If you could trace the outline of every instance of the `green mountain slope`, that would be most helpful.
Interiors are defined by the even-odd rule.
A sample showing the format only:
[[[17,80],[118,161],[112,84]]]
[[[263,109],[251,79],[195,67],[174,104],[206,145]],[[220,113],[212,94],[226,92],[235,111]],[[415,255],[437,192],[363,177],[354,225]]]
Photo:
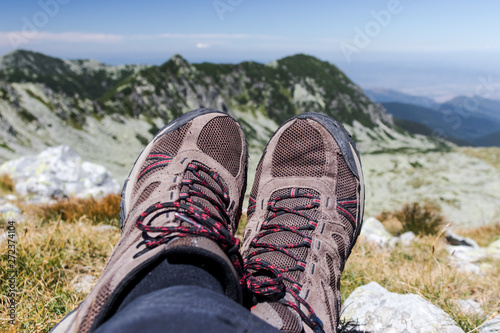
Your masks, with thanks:
[[[55,91],[60,91],[72,96],[76,94],[84,97],[95,98],[100,97],[103,93],[122,80],[144,66],[129,65],[112,67],[92,60],[75,60],[69,61],[48,56],[40,53],[22,50],[18,50],[5,55],[0,58],[0,81],[12,83],[28,82],[35,83],[40,83]]]
[[[263,148],[274,131],[283,121],[296,114],[311,111],[326,113],[343,122],[353,136],[362,152],[378,152],[407,150],[418,151],[436,149],[436,143],[422,136],[410,134],[394,126],[392,118],[383,107],[370,101],[359,88],[334,65],[303,54],[291,56],[266,64],[247,62],[236,64],[191,64],[177,54],[160,66],[110,66],[89,60],[63,60],[28,51],[17,51],[0,58],[0,129],[0,161],[63,143],[68,144],[86,159],[103,164],[109,168],[122,180],[127,173],[129,165],[147,141],[165,124],[184,112],[201,107],[215,108],[229,113],[240,121],[248,139],[252,171]]]

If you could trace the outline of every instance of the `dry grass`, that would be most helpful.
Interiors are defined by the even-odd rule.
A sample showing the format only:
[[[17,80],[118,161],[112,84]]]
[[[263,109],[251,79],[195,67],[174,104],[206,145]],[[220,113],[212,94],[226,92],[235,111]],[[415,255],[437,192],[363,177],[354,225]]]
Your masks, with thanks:
[[[39,221],[31,221],[27,224],[17,225],[17,256],[16,260],[17,268],[16,280],[17,284],[17,318],[15,327],[7,323],[7,314],[3,306],[1,314],[0,331],[11,332],[46,332],[52,327],[66,314],[80,303],[86,295],[75,292],[70,285],[73,278],[81,274],[86,274],[98,277],[103,269],[105,261],[119,237],[119,231],[113,232],[104,232],[95,230],[95,222],[82,217],[77,223],[68,223],[58,220],[53,220],[43,223]],[[1,244],[1,279],[5,282],[7,262],[7,243]],[[0,302],[6,304],[6,284],[2,284]]]
[[[76,198],[62,199],[52,204],[47,204],[39,206],[32,206],[32,210],[37,217],[47,221],[52,220],[63,220],[68,221],[77,220],[84,217],[93,221],[109,222],[110,221],[119,219],[120,209],[120,195],[111,194],[101,199],[87,198],[88,199]]]
[[[500,286],[497,281],[500,273],[500,265],[498,261],[492,262],[493,268],[488,272],[481,276],[456,272],[456,270],[449,266],[448,255],[440,238],[435,236],[423,236],[407,247],[396,246],[393,250],[387,249],[381,250],[376,246],[366,242],[361,239],[355,247],[342,276],[341,289],[343,300],[356,288],[370,282],[375,281],[390,291],[398,293],[412,293],[420,295],[449,314],[465,332],[471,331],[484,322],[486,318],[464,315],[458,310],[452,300],[457,299],[467,299],[471,298],[479,302],[487,315],[500,311]],[[499,237],[500,233],[495,236]]]
[[[394,212],[384,212],[377,216],[378,220],[382,221],[387,231],[395,235],[398,235],[408,231],[412,231],[417,235],[437,235],[447,223],[441,214],[439,206],[429,203],[420,204],[420,203],[405,204],[401,210]]]
[[[82,301],[86,295],[74,291],[71,282],[76,276],[87,275],[99,277],[106,260],[119,238],[119,230],[105,232],[96,230],[96,225],[108,221],[116,224],[120,197],[113,196],[98,200],[87,200],[75,199],[60,201],[54,205],[37,207],[28,205],[24,209],[29,218],[25,223],[17,226],[17,317],[16,326],[7,324],[7,313],[4,306],[0,312],[0,331],[13,332],[46,332]],[[437,237],[425,236],[418,238],[411,246],[403,248],[398,246],[391,250],[381,250],[360,239],[347,263],[342,279],[342,295],[344,300],[355,288],[375,280],[388,290],[400,293],[417,293],[450,314],[465,331],[471,330],[484,322],[484,318],[471,317],[459,313],[452,302],[453,299],[465,299],[472,298],[479,302],[488,315],[500,310],[500,287],[497,282],[500,269],[498,262],[493,262],[492,270],[481,276],[460,274],[448,266],[448,258],[442,242]],[[500,236],[500,226],[470,230],[463,236],[488,239]],[[0,264],[1,270],[0,279],[5,280],[8,261],[7,243],[0,245],[1,256]],[[1,284],[0,304],[7,304],[7,285]],[[246,223],[246,215],[241,219],[237,234],[241,239]],[[396,221],[392,221],[395,232],[402,227]]]
[[[243,213],[241,216],[239,223],[238,228],[236,232],[236,236],[241,240],[239,241],[243,241],[243,237],[245,229],[247,222],[247,217],[246,213]]]
[[[458,234],[464,237],[468,237],[473,238],[477,242],[479,246],[484,247],[488,246],[490,244],[494,241],[498,239],[500,234],[500,223],[493,224],[495,225],[484,226],[472,229],[462,229],[457,231]]]
[[[15,185],[14,182],[11,177],[7,174],[0,174],[0,194],[7,194],[14,193],[15,189]]]

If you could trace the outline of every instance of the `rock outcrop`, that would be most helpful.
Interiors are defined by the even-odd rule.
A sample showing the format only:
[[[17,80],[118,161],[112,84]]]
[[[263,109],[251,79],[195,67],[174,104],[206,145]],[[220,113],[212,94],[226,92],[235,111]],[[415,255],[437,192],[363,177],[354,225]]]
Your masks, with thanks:
[[[500,333],[500,315],[497,315],[497,316],[485,322],[478,331],[481,333]]]
[[[500,241],[492,242],[488,247],[481,247],[463,246],[465,245],[457,246],[447,245],[446,248],[450,256],[450,264],[460,271],[471,273],[480,274],[492,268],[492,265],[485,260],[487,259],[500,260],[500,249],[498,245]]]
[[[120,187],[118,183],[103,166],[85,161],[68,146],[63,145],[46,149],[36,156],[27,156],[7,162],[0,166],[0,173],[7,173],[15,182],[15,191],[22,196],[27,196],[29,200],[42,202],[54,199],[73,196],[80,197],[99,197],[114,193],[119,193]]]
[[[419,295],[411,294],[407,294],[403,295],[390,292],[375,282],[370,283],[354,290],[348,298],[344,301],[341,320],[346,321],[357,322],[358,325],[357,330],[363,332],[406,332],[411,333],[440,332],[455,333],[464,332],[461,328],[457,326],[450,316],[438,307],[432,304]]]
[[[408,246],[417,237],[414,233],[410,231],[404,233],[399,236],[392,236],[385,228],[382,223],[375,218],[371,217],[364,221],[361,232],[361,236],[362,235],[366,241],[379,245],[381,247],[392,247],[399,243],[403,246]]]
[[[487,247],[480,247],[473,239],[462,237],[448,230],[445,235],[445,239],[448,243],[446,249],[449,254],[450,264],[460,271],[469,273],[480,274],[492,268],[491,264],[483,261],[487,259],[500,260],[500,239],[492,243]]]

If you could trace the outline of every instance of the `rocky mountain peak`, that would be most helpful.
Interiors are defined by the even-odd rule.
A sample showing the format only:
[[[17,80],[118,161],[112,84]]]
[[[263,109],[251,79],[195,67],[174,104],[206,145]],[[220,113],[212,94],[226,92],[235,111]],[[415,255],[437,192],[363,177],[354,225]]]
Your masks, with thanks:
[[[54,91],[64,93],[70,96],[81,96],[89,98],[98,98],[107,90],[123,79],[145,67],[145,66],[130,65],[124,66],[112,66],[93,60],[64,60],[52,57],[36,52],[24,50],[16,50],[0,58],[0,81],[12,83],[21,83],[26,82],[43,84]]]
[[[12,73],[19,71],[27,75],[59,74],[64,74],[69,68],[63,60],[45,55],[41,53],[25,50],[16,50],[7,54],[0,58],[0,68],[3,72]]]
[[[175,65],[180,66],[190,66],[190,65],[187,60],[182,57],[181,55],[177,54],[176,54],[170,58],[169,61],[173,62]]]

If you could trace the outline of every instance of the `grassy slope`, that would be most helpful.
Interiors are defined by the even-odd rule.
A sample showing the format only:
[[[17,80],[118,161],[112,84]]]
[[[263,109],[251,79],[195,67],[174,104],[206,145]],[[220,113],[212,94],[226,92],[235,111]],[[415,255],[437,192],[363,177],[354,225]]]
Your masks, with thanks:
[[[17,264],[18,268],[17,281],[18,295],[17,324],[14,328],[6,323],[6,312],[2,312],[0,330],[7,331],[46,332],[68,312],[78,305],[84,298],[86,294],[75,292],[72,286],[75,278],[80,275],[90,275],[98,278],[107,259],[119,237],[118,227],[113,231],[97,231],[96,226],[103,224],[117,224],[117,219],[93,220],[85,216],[75,216],[70,220],[62,220],[58,218],[44,219],[39,216],[57,216],[56,211],[62,211],[60,203],[58,208],[28,206],[22,207],[28,216],[28,221],[17,226]],[[442,243],[437,237],[421,237],[409,247],[382,251],[360,239],[347,264],[342,280],[342,295],[344,300],[357,287],[372,281],[376,281],[392,292],[418,294],[437,305],[450,314],[465,331],[471,330],[483,322],[484,318],[464,316],[458,312],[451,300],[457,298],[464,299],[473,298],[481,303],[487,316],[498,310],[498,301],[500,294],[500,286],[494,283],[500,273],[498,262],[494,263],[492,270],[482,276],[459,274],[447,266],[447,254]],[[490,239],[493,235],[500,236],[500,227],[486,230],[468,231],[471,237],[481,240],[488,234]],[[1,267],[7,267],[7,245],[2,243]],[[6,286],[2,285],[1,303],[6,302]],[[240,234],[244,226],[242,222]],[[6,274],[2,268],[2,275]]]

